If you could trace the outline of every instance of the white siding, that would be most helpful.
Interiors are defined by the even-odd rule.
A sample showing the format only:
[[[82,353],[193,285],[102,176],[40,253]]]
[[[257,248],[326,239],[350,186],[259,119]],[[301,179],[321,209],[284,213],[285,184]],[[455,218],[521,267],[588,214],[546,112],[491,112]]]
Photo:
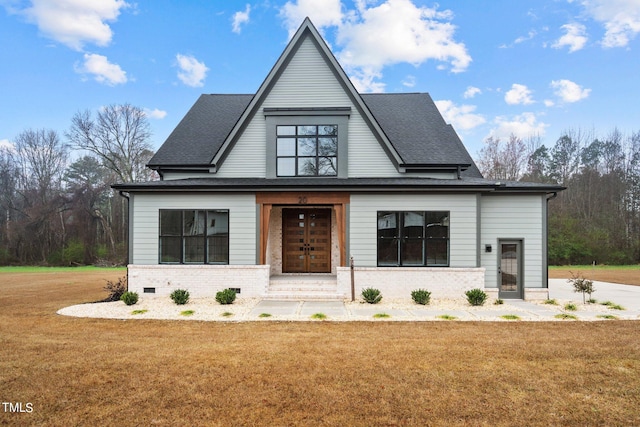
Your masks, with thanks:
[[[162,194],[150,193],[134,193],[133,216],[134,220],[132,242],[132,264],[158,264],[159,214],[159,209],[229,209],[229,234],[230,244],[229,263],[235,265],[253,265],[256,261],[256,213],[255,194],[216,194],[206,193],[184,194],[166,193]]]
[[[351,194],[349,225],[350,253],[358,267],[375,267],[377,263],[377,212],[382,210],[399,211],[419,210],[432,211],[442,210],[450,211],[450,267],[476,267],[477,257],[476,194],[449,195],[443,194],[433,194],[423,195],[406,194],[357,195]]]
[[[485,287],[492,288],[497,287],[498,243],[499,239],[523,240],[523,254],[524,268],[523,283],[525,288],[538,288],[546,286],[543,282],[543,231],[544,213],[543,209],[544,195],[482,195],[481,200],[481,266],[486,268]],[[485,245],[492,245],[492,253],[486,253],[484,249]]]
[[[330,68],[312,41],[307,37],[284,70],[260,107],[258,112],[252,119],[219,169],[217,176],[224,177],[266,177],[265,143],[266,126],[262,108],[335,107],[351,107],[348,134],[349,177],[394,177],[401,176],[384,151]]]

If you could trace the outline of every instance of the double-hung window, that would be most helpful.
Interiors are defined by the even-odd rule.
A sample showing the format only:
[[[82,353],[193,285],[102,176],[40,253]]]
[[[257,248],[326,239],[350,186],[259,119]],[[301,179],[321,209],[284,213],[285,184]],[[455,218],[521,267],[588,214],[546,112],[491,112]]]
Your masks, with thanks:
[[[159,251],[160,263],[199,264],[229,264],[229,210],[160,210]]]
[[[377,217],[377,252],[378,266],[449,266],[449,219],[450,213],[446,211],[379,211]]]
[[[336,176],[338,172],[337,160],[338,154],[338,126],[334,124],[324,124],[322,125],[282,125],[276,126],[276,142],[277,176],[281,177],[292,176]]]

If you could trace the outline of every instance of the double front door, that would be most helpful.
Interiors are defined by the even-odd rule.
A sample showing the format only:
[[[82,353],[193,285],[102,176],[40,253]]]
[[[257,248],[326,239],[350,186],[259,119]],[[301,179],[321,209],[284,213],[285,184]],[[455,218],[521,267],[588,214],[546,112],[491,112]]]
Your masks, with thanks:
[[[291,209],[285,208],[282,212],[282,245],[283,273],[331,273],[331,209]]]

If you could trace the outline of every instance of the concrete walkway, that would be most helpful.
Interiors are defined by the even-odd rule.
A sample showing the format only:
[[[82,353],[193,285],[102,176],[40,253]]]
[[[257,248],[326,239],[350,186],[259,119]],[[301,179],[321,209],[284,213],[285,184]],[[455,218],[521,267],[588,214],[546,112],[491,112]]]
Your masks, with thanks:
[[[551,305],[519,300],[505,300],[504,304],[479,307],[473,307],[463,304],[449,308],[422,306],[414,304],[383,304],[379,305],[344,303],[340,301],[285,301],[261,300],[245,315],[243,320],[265,319],[270,318],[292,320],[310,320],[314,314],[320,313],[326,316],[326,320],[398,320],[402,321],[413,320],[425,320],[508,321],[508,317],[515,316],[520,320],[535,321],[558,321],[557,315],[562,314],[572,315],[578,320],[606,320],[610,315],[620,319],[629,319],[640,320],[640,287],[600,282],[595,282],[594,286],[596,290],[592,296],[600,302],[610,301],[626,308],[622,310],[612,309],[599,303],[582,305],[582,295],[574,292],[572,286],[563,279],[551,279],[549,285],[550,298],[558,300],[561,305]],[[566,311],[563,304],[567,302],[573,302],[577,307],[578,311]]]

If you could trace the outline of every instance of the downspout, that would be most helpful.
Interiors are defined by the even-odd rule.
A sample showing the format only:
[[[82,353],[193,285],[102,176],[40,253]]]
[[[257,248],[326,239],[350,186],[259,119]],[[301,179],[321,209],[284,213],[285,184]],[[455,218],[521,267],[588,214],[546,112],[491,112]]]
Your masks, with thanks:
[[[546,259],[545,281],[547,288],[547,293],[549,289],[549,275],[548,271],[549,267],[549,257],[548,253],[549,241],[549,201],[557,197],[558,192],[553,192],[551,196],[546,198],[546,210],[545,229],[546,237],[545,235],[546,249],[545,247]],[[549,295],[546,296],[549,298]]]
[[[124,191],[120,190],[119,195],[127,199],[127,247],[126,251],[127,267],[127,276],[126,274],[127,282],[127,291],[129,291],[128,284],[128,265],[130,262],[130,241],[131,237],[130,228],[131,224],[130,217],[131,219],[130,206],[130,198],[129,193]]]

